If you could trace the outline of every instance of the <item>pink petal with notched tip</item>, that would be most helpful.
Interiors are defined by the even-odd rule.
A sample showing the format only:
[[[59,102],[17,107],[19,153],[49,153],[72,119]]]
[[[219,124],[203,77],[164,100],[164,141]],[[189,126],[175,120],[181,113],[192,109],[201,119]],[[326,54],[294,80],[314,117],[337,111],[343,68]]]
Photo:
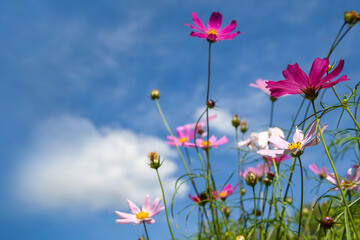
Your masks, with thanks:
[[[207,29],[202,22],[198,16],[197,13],[193,12],[192,15],[192,19],[195,25],[197,25],[202,31],[207,32]]]
[[[323,88],[329,88],[340,82],[345,81],[351,80],[347,78],[347,75],[343,75],[343,76],[336,80],[328,83],[323,84],[322,87]]]
[[[117,219],[114,221],[118,224],[124,224],[135,223],[135,220],[127,219]]]
[[[302,142],[304,139],[304,135],[302,131],[297,128],[299,127],[296,127],[295,132],[293,136],[293,140],[294,144],[296,142]]]
[[[229,34],[233,31],[234,31],[237,25],[235,20],[232,20],[230,24],[225,27],[217,32],[219,36],[220,35],[225,35]]]
[[[130,200],[126,200],[128,201],[128,205],[130,210],[133,214],[136,214],[140,212],[141,211],[139,207]]]
[[[142,207],[142,211],[147,212],[149,212],[150,208],[150,200],[151,198],[149,194],[147,194],[144,200]]]
[[[219,40],[231,40],[233,39],[238,35],[242,33],[239,31],[238,31],[232,34],[222,35],[218,35],[217,38]]]
[[[316,58],[313,63],[309,73],[310,86],[312,87],[316,87],[322,77],[327,71],[329,66],[329,62],[326,58],[324,59]]]
[[[228,142],[228,140],[226,136],[223,136],[223,137],[216,141],[215,143],[216,145],[220,145],[224,144]]]
[[[280,150],[282,149],[278,150],[260,150],[256,152],[260,155],[274,158],[283,156],[284,155],[284,150]]]
[[[298,64],[297,63],[293,65],[288,65],[287,69],[282,72],[287,81],[290,81],[298,84],[301,89],[305,88],[309,85],[309,81],[307,76],[305,72],[301,70]]]
[[[330,73],[320,80],[318,82],[316,85],[317,88],[320,88],[321,86],[324,88],[324,86],[322,86],[323,85],[327,83],[338,76],[341,72],[343,68],[344,64],[344,60],[340,60],[339,63],[335,69],[330,72]],[[349,80],[348,78],[347,80]]]
[[[204,39],[206,39],[208,35],[203,33],[192,32],[191,31],[190,36],[194,36]]]
[[[217,31],[220,29],[222,22],[222,14],[221,14],[218,12],[213,12],[210,17],[208,24],[208,30],[213,29]]]
[[[287,141],[283,139],[278,136],[272,136],[269,138],[269,142],[276,146],[277,147],[281,149],[286,149],[288,147],[289,143],[288,141],[287,143]]]

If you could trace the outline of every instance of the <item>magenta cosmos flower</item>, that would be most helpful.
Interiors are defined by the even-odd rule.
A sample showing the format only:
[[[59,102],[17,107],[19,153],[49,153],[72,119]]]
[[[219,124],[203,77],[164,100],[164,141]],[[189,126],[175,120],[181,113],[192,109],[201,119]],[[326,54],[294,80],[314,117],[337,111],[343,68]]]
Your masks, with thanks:
[[[155,221],[152,217],[156,215],[165,208],[163,206],[159,207],[158,207],[160,203],[161,199],[162,198],[156,198],[152,204],[150,202],[150,195],[148,194],[145,198],[141,209],[131,201],[127,199],[131,214],[117,211],[115,211],[116,215],[121,219],[116,219],[116,223],[121,224],[127,224],[132,223],[137,225],[142,223],[145,222],[149,224],[151,224],[155,222]]]
[[[283,161],[287,160],[291,158],[289,155],[282,155],[284,156],[276,157],[264,157],[267,162],[269,165],[273,165],[273,159],[277,165],[278,164]]]
[[[192,13],[192,15],[193,21],[195,25],[186,24],[184,25],[189,26],[193,29],[198,31],[200,32],[196,32],[192,31],[189,36],[198,37],[203,39],[207,39],[210,42],[216,42],[220,40],[230,40],[232,39],[239,34],[240,34],[240,31],[236,31],[235,33],[232,33],[235,29],[237,25],[235,20],[231,21],[231,23],[222,29],[220,29],[222,22],[222,14],[218,12],[213,12],[210,17],[207,28],[204,25],[197,15],[197,13]]]
[[[249,172],[253,172],[258,178],[262,178],[265,174],[266,175],[269,170],[269,168],[268,164],[261,163],[263,164],[257,164],[256,168],[252,167],[248,167],[244,172],[239,171],[239,176],[243,178],[247,178],[246,177]]]
[[[314,101],[318,95],[319,90],[324,88],[328,88],[333,86],[339,82],[349,80],[346,75],[343,76],[334,81],[331,81],[339,75],[343,68],[344,64],[344,60],[340,60],[340,61],[336,68],[324,77],[323,76],[328,70],[329,65],[329,61],[325,58],[325,59],[316,58],[313,63],[309,73],[309,77],[308,75],[300,69],[297,63],[293,65],[288,65],[287,69],[283,71],[283,75],[285,78],[285,80],[275,81],[268,81],[266,87],[270,89],[272,97],[277,98],[284,95],[291,94],[302,94],[307,100]]]
[[[259,79],[256,80],[256,84],[252,83],[249,84],[250,88],[251,87],[257,88],[261,90],[269,95],[271,94],[270,90],[267,87],[267,86],[266,82],[270,80],[263,80],[259,78]]]
[[[325,179],[327,177],[328,173],[326,167],[321,167],[323,168],[319,169],[318,168],[314,162],[313,164],[311,164],[308,166],[311,171],[320,177],[320,179]]]
[[[217,191],[219,190],[214,191],[213,194],[216,198],[221,198],[219,199],[225,200],[228,196],[232,195],[235,189],[237,188],[238,184],[236,184],[233,188],[231,184],[226,184],[224,188],[223,187],[222,191]]]
[[[277,158],[275,157],[280,157],[284,155],[290,154],[293,156],[300,156],[303,152],[306,147],[311,146],[317,145],[319,142],[319,132],[316,137],[314,137],[316,130],[316,120],[310,128],[305,138],[303,132],[296,127],[296,129],[293,137],[293,141],[294,142],[290,143],[276,135],[270,137],[269,142],[273,144],[276,149],[268,150],[270,149],[263,150],[259,150],[257,153],[263,156]],[[327,125],[325,123],[321,129],[322,132],[326,129]]]
[[[348,169],[347,174],[347,178],[345,179],[339,179],[342,187],[344,189],[359,191],[360,191],[360,167],[358,166],[356,166],[353,168]],[[339,190],[339,187],[336,180],[334,173],[330,173],[332,174],[327,174],[326,179],[327,180],[331,183],[338,187],[333,189],[334,190]],[[352,170],[355,169],[355,171],[353,175]]]
[[[228,140],[226,136],[224,136],[221,138],[217,140],[218,139],[214,136],[211,136],[208,141],[206,141],[202,139],[196,139],[196,144],[194,143],[187,143],[183,146],[188,147],[196,147],[194,146],[201,148],[205,150],[208,149],[212,148],[216,148],[220,145],[222,145],[228,142]]]
[[[175,142],[177,146],[183,146],[186,142],[190,142],[194,137],[194,132],[195,132],[192,126],[192,124],[187,124],[184,126],[178,126],[176,130],[178,137],[167,136],[168,141],[167,142],[169,145],[174,146],[175,146]]]

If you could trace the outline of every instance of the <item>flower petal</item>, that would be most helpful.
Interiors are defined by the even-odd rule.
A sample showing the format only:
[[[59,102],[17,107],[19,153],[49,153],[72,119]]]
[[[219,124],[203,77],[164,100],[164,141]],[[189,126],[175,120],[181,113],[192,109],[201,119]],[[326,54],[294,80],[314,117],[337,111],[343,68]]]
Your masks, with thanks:
[[[222,14],[218,12],[213,12],[210,17],[208,24],[208,30],[213,29],[217,31],[220,29],[222,22]]]
[[[192,32],[191,31],[190,36],[193,36],[198,37],[202,39],[206,39],[208,35],[203,33]]]
[[[281,150],[261,150],[257,151],[258,154],[262,156],[265,156],[273,158],[280,157],[284,155],[284,150],[279,149]]]
[[[222,29],[218,31],[218,35],[225,35],[229,34],[233,31],[234,31],[237,25],[236,21],[234,20],[232,20],[231,23]]]
[[[294,144],[296,142],[303,142],[304,138],[304,135],[301,129],[300,131],[296,125],[296,127],[295,132],[293,136],[293,140]]]
[[[326,83],[327,83],[338,76],[341,72],[343,68],[344,64],[344,60],[340,60],[339,63],[336,68],[323,78],[317,83],[316,87],[319,88]]]
[[[207,32],[207,28],[204,25],[198,16],[197,13],[193,12],[192,15],[192,19],[195,25],[199,27],[203,32]]]
[[[311,164],[308,165],[310,166],[308,166],[311,171],[317,175],[319,175],[321,173],[317,167],[315,163]]]
[[[231,40],[233,39],[238,35],[242,33],[239,31],[236,32],[232,34],[230,34],[222,35],[222,34],[217,36],[217,40]]]
[[[299,86],[301,89],[305,89],[309,87],[309,80],[305,72],[303,72],[300,68],[297,63],[293,65],[288,65],[287,69],[282,72],[287,81],[295,82],[299,84]]]
[[[271,136],[268,141],[277,147],[281,149],[285,149],[289,146],[289,142],[288,142],[276,135],[275,136]]]
[[[322,85],[322,88],[329,88],[340,82],[345,81],[351,80],[347,78],[347,75],[344,75],[338,79],[334,81],[330,82],[327,83]]]
[[[149,212],[150,208],[150,206],[151,196],[148,194],[147,194],[143,202],[142,209],[142,211],[147,212]]]
[[[139,207],[130,200],[126,200],[128,201],[129,208],[132,213],[135,214],[139,213],[141,211]]]
[[[310,86],[313,87],[317,86],[321,79],[327,71],[329,66],[329,62],[325,57],[324,59],[316,58],[313,63],[309,73],[309,76]],[[315,89],[317,89],[316,87]]]

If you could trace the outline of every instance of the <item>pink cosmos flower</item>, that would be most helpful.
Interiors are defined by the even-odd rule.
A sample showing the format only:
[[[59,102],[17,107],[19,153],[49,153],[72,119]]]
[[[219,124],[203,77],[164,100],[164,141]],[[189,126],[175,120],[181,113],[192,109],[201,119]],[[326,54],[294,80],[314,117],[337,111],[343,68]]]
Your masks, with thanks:
[[[199,195],[196,194],[195,196],[193,196],[190,194],[189,193],[189,197],[192,201],[201,205],[205,205],[208,201],[208,200],[207,196],[205,192],[201,192],[203,193],[199,193],[201,194]]]
[[[141,224],[141,223],[145,222],[149,224],[153,224],[155,221],[152,217],[156,215],[165,208],[163,206],[159,207],[158,207],[160,203],[161,199],[162,198],[156,198],[152,204],[150,204],[150,195],[148,194],[145,198],[141,209],[131,201],[127,199],[129,207],[129,208],[132,213],[133,214],[116,211],[115,210],[116,215],[121,219],[116,219],[116,223],[119,224],[127,224],[132,223],[135,225]]]
[[[207,131],[205,131],[205,127],[207,123],[207,120],[206,119],[198,123],[198,124],[196,127],[196,123],[192,124],[189,125],[193,128],[197,128],[195,130],[195,132],[199,134],[199,137],[203,137],[207,136]],[[209,121],[215,119],[217,116],[217,114],[214,114],[208,117]]]
[[[220,40],[230,40],[232,39],[239,34],[240,34],[240,31],[236,31],[235,33],[230,33],[234,31],[237,25],[235,20],[231,21],[231,23],[227,26],[222,29],[220,29],[222,22],[222,14],[218,12],[213,12],[210,17],[207,28],[204,25],[197,15],[197,13],[192,13],[192,15],[193,21],[195,25],[186,24],[184,25],[189,26],[193,29],[198,31],[200,32],[196,32],[192,31],[189,36],[198,37],[202,39],[206,39],[210,42],[216,42]]]
[[[271,157],[275,158],[276,157],[280,157],[284,155],[290,154],[294,156],[298,156],[301,155],[306,147],[311,146],[317,145],[319,142],[319,132],[315,138],[314,136],[316,131],[316,120],[310,128],[305,138],[303,132],[296,127],[296,129],[293,137],[293,141],[294,142],[290,143],[276,135],[271,137],[270,137],[269,141],[278,149],[273,149],[271,150],[267,149],[263,150],[259,150],[257,153],[263,156]],[[327,125],[325,123],[321,129],[322,132],[326,129]]]
[[[314,162],[313,164],[311,164],[308,166],[311,171],[320,177],[320,179],[325,179],[327,176],[328,175],[326,167],[321,167],[323,168],[319,169],[318,168]]]
[[[287,160],[291,158],[289,155],[283,155],[283,156],[272,158],[273,157],[264,157],[269,165],[273,165],[273,158],[274,160],[277,165],[278,164],[283,161]]]
[[[212,148],[216,148],[220,145],[224,144],[228,142],[228,140],[226,136],[224,136],[221,138],[217,140],[217,139],[214,135],[209,138],[209,141],[206,141],[202,139],[196,139],[196,144],[192,143],[185,143],[185,145],[183,146],[190,147],[194,147],[196,146],[205,150],[208,149]]]
[[[262,178],[265,174],[266,175],[269,170],[269,165],[265,163],[264,163],[256,165],[256,168],[252,167],[248,167],[244,172],[239,171],[239,176],[243,178],[247,178],[246,177],[249,172],[253,172],[258,178]]]
[[[213,192],[213,195],[217,198],[221,198],[219,199],[225,200],[228,196],[232,195],[235,189],[237,188],[238,184],[235,185],[233,189],[231,184],[227,184],[222,190],[221,192],[217,190]]]
[[[343,68],[344,64],[344,60],[340,60],[340,61],[336,68],[324,77],[323,76],[328,70],[329,65],[329,61],[325,58],[324,59],[316,58],[313,63],[308,76],[299,67],[297,63],[293,65],[288,65],[287,69],[283,71],[283,75],[285,78],[285,80],[275,81],[267,81],[267,88],[269,88],[271,92],[271,96],[275,98],[288,94],[304,94],[305,98],[311,101],[315,100],[318,94],[319,90],[325,88],[329,88],[333,86],[339,82],[349,80],[346,75],[343,76],[334,81],[331,81],[339,75]]]
[[[259,78],[259,79],[256,80],[256,84],[252,83],[249,84],[250,87],[253,87],[258,88],[264,92],[270,95],[271,94],[270,90],[265,86],[267,86],[266,82],[269,80],[263,80]]]
[[[168,141],[167,142],[169,145],[174,146],[176,141],[177,146],[183,146],[186,142],[190,142],[194,137],[194,130],[192,126],[192,124],[187,124],[184,126],[178,126],[176,130],[178,137],[167,136]]]
[[[347,174],[347,178],[345,179],[340,179],[340,182],[343,189],[353,190],[358,191],[360,190],[360,169],[359,165],[354,167],[355,171],[353,175],[352,172],[353,168],[348,169]],[[330,173],[332,174],[327,174],[326,179],[327,180],[331,183],[338,187],[333,189],[334,190],[339,190],[339,187],[336,180],[334,173]]]

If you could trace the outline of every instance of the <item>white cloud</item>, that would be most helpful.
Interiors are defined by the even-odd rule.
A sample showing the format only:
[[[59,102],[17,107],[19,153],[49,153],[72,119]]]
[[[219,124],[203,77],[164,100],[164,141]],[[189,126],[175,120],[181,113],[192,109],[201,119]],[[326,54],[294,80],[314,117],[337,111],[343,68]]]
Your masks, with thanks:
[[[167,159],[159,170],[163,181],[164,187],[168,193],[173,192],[175,180],[172,176],[177,167],[170,158],[176,156],[176,152],[168,147],[164,141],[153,136],[137,135],[131,131],[119,128],[108,127],[96,128],[89,120],[70,116],[64,116],[59,118],[46,121],[35,132],[34,146],[29,150],[25,157],[25,163],[16,176],[17,180],[17,189],[20,197],[33,207],[37,206],[46,209],[75,209],[81,207],[97,210],[107,208],[120,209],[126,203],[125,198],[141,203],[145,195],[149,192],[153,197],[161,195],[160,188],[156,176],[156,172],[146,164],[146,154],[155,150]]]

